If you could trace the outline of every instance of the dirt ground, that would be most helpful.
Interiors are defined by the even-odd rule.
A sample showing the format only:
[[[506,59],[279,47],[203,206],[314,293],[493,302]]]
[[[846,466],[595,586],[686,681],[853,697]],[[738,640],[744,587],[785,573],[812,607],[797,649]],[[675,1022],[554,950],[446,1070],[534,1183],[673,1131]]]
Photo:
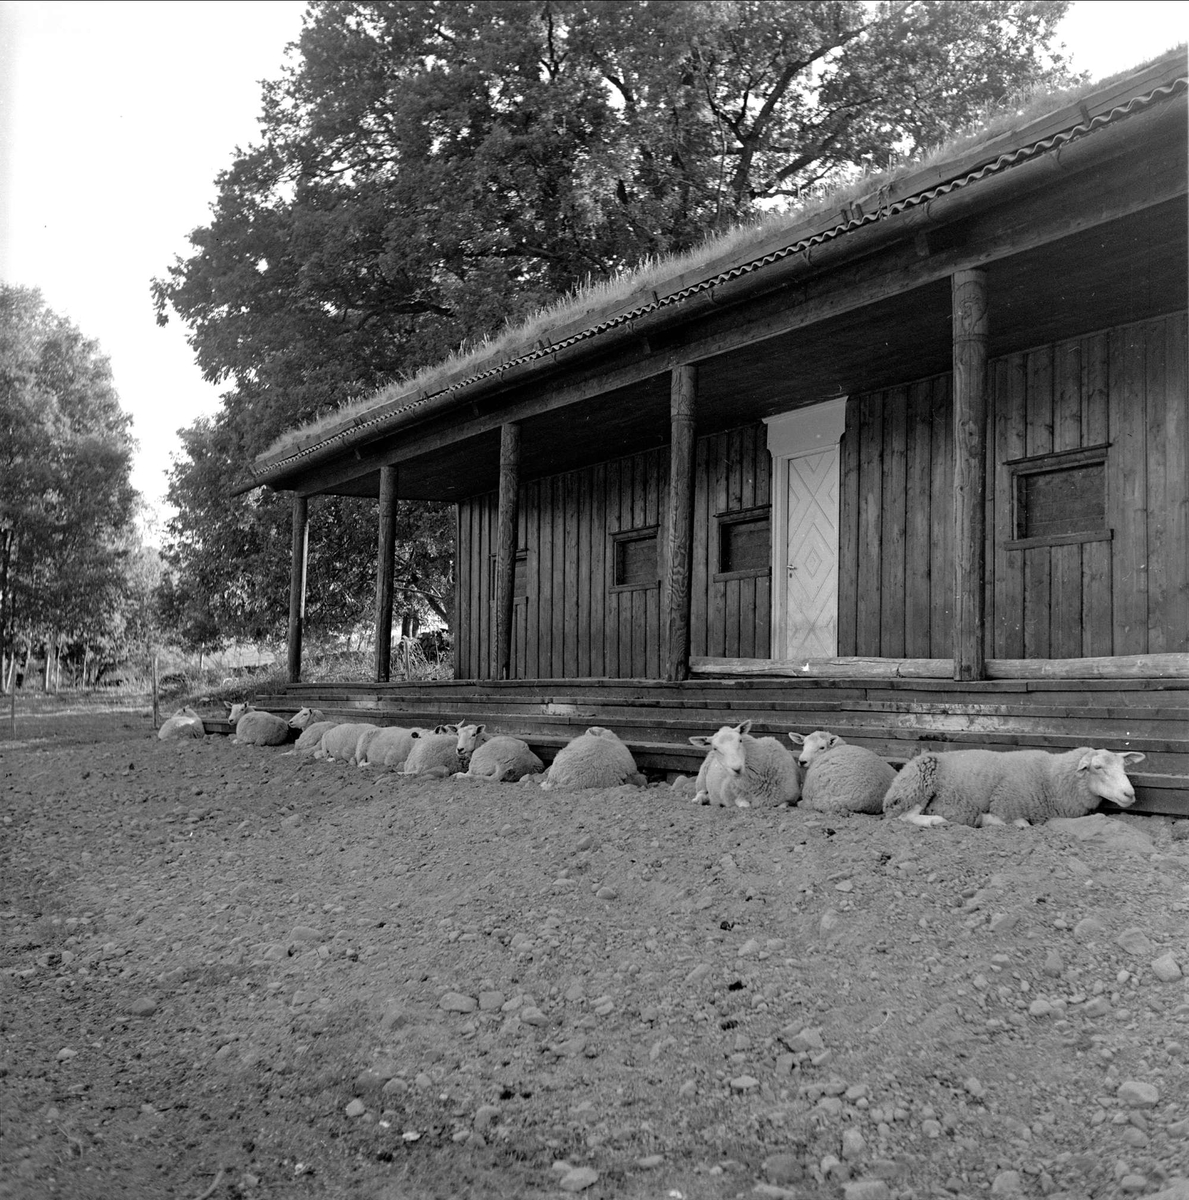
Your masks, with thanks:
[[[0,1197],[362,1198],[560,1196],[690,1199],[754,1196],[872,1200],[942,1197],[1189,1197],[1189,844],[1170,820],[1097,815],[1065,828],[923,829],[863,816],[832,822],[808,811],[698,808],[668,786],[567,792],[467,780],[417,781],[230,743],[161,743],[145,710],[22,718],[16,742],[0,741],[3,848],[0,884]]]

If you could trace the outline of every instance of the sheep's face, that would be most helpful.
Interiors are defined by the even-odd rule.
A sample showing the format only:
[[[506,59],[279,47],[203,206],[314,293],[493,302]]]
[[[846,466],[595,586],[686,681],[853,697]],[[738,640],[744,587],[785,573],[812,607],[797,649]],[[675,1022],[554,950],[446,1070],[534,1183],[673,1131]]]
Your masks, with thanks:
[[[743,737],[748,734],[752,723],[748,721],[737,727],[723,726],[711,738],[689,738],[692,744],[706,747],[711,753],[715,754],[722,766],[734,776],[741,776],[746,765]]]
[[[304,729],[315,722],[318,718],[313,711],[309,707],[304,707],[299,711],[288,722],[289,727],[297,729]]]
[[[234,725],[247,713],[255,710],[249,701],[229,706],[228,721]]]
[[[1078,772],[1085,772],[1089,789],[1092,794],[1122,807],[1129,807],[1136,799],[1133,787],[1127,776],[1126,769],[1144,760],[1145,755],[1137,752],[1114,753],[1108,750],[1093,750],[1083,755],[1078,764]]]
[[[458,729],[457,744],[457,753],[461,759],[469,759],[480,743],[481,738],[485,729],[485,725],[468,725],[463,725]]]
[[[803,737],[792,733],[788,735],[791,741],[802,747],[798,762],[803,768],[808,767],[815,756],[842,743],[843,739],[838,736],[827,731],[820,730]]]

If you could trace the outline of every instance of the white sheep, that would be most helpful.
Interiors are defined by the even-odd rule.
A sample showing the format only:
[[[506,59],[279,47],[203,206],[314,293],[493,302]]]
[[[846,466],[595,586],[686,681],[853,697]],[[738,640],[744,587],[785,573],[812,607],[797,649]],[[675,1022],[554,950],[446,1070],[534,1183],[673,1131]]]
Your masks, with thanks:
[[[370,723],[349,722],[335,724],[323,734],[316,756],[323,759],[329,759],[352,763],[357,762],[357,752],[360,740],[367,734],[380,727]]]
[[[314,755],[320,751],[323,736],[330,730],[336,727],[340,723],[332,720],[318,720],[303,729],[294,746],[294,752],[301,755]]]
[[[175,711],[162,725],[158,732],[159,740],[177,740],[191,738],[201,738],[206,734],[202,718],[196,711],[188,707],[183,707]]]
[[[288,722],[283,718],[267,711],[250,708],[235,722],[235,742],[242,745],[274,746],[284,744],[288,740],[290,729]]]
[[[523,740],[514,737],[501,735],[492,737],[482,742],[471,755],[467,771],[459,773],[486,778],[499,782],[523,780],[525,776],[538,774],[544,771],[544,763]]]
[[[292,728],[304,731],[312,725],[325,720],[323,712],[318,709],[312,709],[308,707],[303,707],[289,720],[288,724]]]
[[[420,728],[409,728],[397,726],[386,726],[378,729],[362,738],[357,750],[357,761],[360,768],[371,767],[383,767],[400,768],[404,766],[416,737],[430,731]]]
[[[578,788],[610,788],[626,783],[642,786],[647,782],[639,771],[630,750],[612,730],[597,726],[589,728],[559,751],[540,787],[547,789],[562,786]]]
[[[839,745],[846,744],[839,735],[823,730],[819,730],[805,736],[791,732],[786,735],[793,743],[801,748],[798,758],[800,764],[803,769],[808,769],[814,757],[824,751]]]
[[[850,745],[834,735],[824,734],[833,741],[825,749],[815,744],[811,753],[811,759],[802,784],[801,808],[838,815],[853,813],[878,814],[882,812],[884,797],[896,777],[896,770],[880,756],[863,747]],[[804,741],[807,748],[812,738],[821,738],[824,731],[819,731]],[[804,750],[799,761],[804,765],[806,756]]]
[[[1019,825],[1042,822],[1051,817],[1081,817],[1093,811],[1103,799],[1128,808],[1136,798],[1125,769],[1146,757],[1138,752],[1116,753],[1108,750],[1082,747],[1056,754],[1040,750],[996,751],[981,749],[945,752],[927,752],[905,764],[884,798],[883,812],[918,825],[933,826],[952,822],[970,826],[1004,824],[1009,820]]]
[[[723,726],[714,735],[690,737],[690,744],[708,750],[696,782],[695,803],[751,808],[753,801],[768,807],[796,804],[800,795],[801,771],[795,756],[773,737],[753,738],[750,734],[751,720],[736,726]]]
[[[455,725],[438,725],[432,733],[415,733],[413,744],[405,763],[403,773],[407,775],[422,775],[434,777],[443,777],[456,773],[460,766],[458,751],[458,739],[459,727]]]

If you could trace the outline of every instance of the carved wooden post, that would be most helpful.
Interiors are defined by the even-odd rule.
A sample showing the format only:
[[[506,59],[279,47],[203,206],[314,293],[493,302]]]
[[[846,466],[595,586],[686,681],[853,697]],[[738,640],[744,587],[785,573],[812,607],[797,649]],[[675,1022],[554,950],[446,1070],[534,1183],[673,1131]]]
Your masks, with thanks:
[[[670,408],[671,430],[671,448],[667,518],[667,562],[665,596],[667,633],[666,678],[672,681],[681,681],[689,678],[690,636],[690,614],[693,519],[693,482],[695,458],[695,430],[696,366],[684,364],[672,370]]]
[[[501,428],[496,548],[495,619],[495,654],[494,673],[497,679],[508,679],[511,673],[512,627],[514,603],[513,591],[515,560],[517,545],[520,443],[520,425],[506,422]]]
[[[292,500],[292,536],[290,602],[288,634],[288,679],[290,683],[300,682],[302,646],[302,635],[305,609],[308,550],[308,498],[294,493]]]
[[[955,272],[952,279],[954,446],[955,450],[954,496],[954,613],[953,636],[954,678],[959,681],[985,679],[984,621],[985,617],[985,485],[988,317],[985,270],[974,269]]]
[[[375,628],[375,682],[388,682],[391,674],[391,644],[394,586],[396,495],[396,466],[382,465],[380,471]]]

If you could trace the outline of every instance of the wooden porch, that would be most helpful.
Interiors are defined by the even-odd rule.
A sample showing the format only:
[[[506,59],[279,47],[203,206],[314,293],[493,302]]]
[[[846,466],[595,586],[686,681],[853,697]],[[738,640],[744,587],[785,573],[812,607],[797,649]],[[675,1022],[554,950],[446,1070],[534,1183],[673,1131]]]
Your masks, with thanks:
[[[547,761],[570,739],[594,723],[612,728],[629,744],[641,768],[654,776],[696,772],[702,756],[687,738],[751,718],[755,733],[778,736],[827,728],[900,764],[922,749],[1039,748],[1056,751],[1088,744],[1143,752],[1148,758],[1132,776],[1138,799],[1134,811],[1189,816],[1189,678],[997,679],[978,681],[920,678],[697,678],[679,683],[647,679],[591,679],[465,680],[412,683],[291,684],[257,700],[261,706],[287,713],[306,705],[321,708],[329,718],[407,725],[465,721],[484,723],[490,732],[521,736]]]

